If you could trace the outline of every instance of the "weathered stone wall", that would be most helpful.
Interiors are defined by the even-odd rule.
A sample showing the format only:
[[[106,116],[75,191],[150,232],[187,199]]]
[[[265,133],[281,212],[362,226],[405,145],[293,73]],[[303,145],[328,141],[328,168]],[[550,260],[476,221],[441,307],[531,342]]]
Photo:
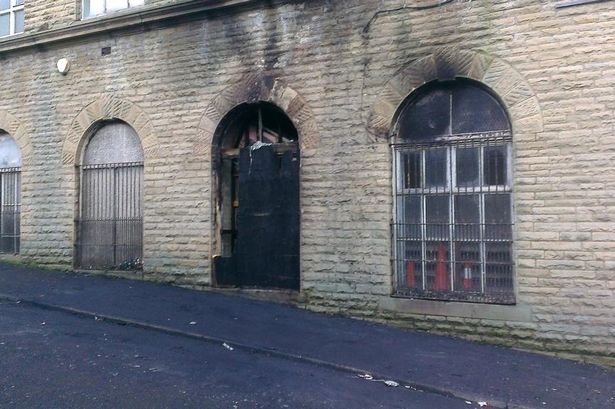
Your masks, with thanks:
[[[28,0],[24,2],[24,30],[26,34],[32,34],[48,30],[67,26],[73,24],[76,20],[77,14],[77,10],[80,10],[81,4],[80,0],[56,0],[52,1],[46,0]]]
[[[0,115],[11,114],[27,132],[31,146],[31,163],[24,163],[22,257],[44,264],[71,267],[76,186],[73,157],[85,128],[98,118],[116,116],[132,124],[152,154],[146,155],[145,266],[148,278],[184,284],[208,285],[212,243],[210,146],[214,128],[225,110],[246,100],[241,90],[268,77],[279,85],[264,85],[263,97],[282,105],[295,97],[302,108],[289,114],[298,125],[302,140],[301,203],[302,209],[301,256],[303,301],[313,308],[379,319],[392,319],[404,325],[552,351],[615,356],[615,199],[615,129],[615,46],[610,39],[615,29],[615,10],[610,2],[560,9],[547,1],[454,1],[437,8],[418,9],[401,0],[353,0],[343,1],[308,1],[264,2],[204,15],[199,20],[174,22],[138,32],[114,32],[46,47],[6,53],[0,62],[4,75],[0,77]],[[391,161],[386,135],[396,108],[414,87],[438,77],[439,63],[461,75],[480,80],[497,92],[512,117],[514,136],[516,286],[518,305],[511,307],[391,298]],[[74,1],[54,2],[54,8],[42,6],[45,1],[29,1],[26,30],[38,30],[44,19],[54,28],[75,20]],[[66,77],[53,70],[59,57],[69,58],[73,67]],[[101,47],[111,46],[111,55],[101,56]]]

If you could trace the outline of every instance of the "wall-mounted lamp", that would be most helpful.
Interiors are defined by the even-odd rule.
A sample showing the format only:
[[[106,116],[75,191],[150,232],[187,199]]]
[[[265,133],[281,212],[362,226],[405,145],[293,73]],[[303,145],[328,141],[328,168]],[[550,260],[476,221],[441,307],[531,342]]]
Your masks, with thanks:
[[[70,63],[66,58],[62,58],[57,61],[57,68],[59,73],[63,75],[65,75],[69,72],[70,68]]]

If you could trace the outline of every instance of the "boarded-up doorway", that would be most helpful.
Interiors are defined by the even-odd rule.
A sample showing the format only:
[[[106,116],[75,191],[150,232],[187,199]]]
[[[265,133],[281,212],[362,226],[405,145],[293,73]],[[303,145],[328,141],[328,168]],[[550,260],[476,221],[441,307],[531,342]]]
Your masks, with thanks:
[[[218,242],[218,255],[214,256],[214,274],[216,285],[223,286],[264,288],[299,289],[299,241],[300,219],[299,194],[299,153],[297,131],[291,122],[282,111],[270,104],[261,103],[241,106],[228,116],[220,131],[215,161],[218,190],[216,222]]]

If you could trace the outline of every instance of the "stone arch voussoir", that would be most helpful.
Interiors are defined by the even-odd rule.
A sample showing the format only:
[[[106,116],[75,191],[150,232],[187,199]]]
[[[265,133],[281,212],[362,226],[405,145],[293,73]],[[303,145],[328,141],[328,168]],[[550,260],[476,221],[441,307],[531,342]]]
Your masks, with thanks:
[[[527,81],[510,65],[497,57],[478,51],[462,50],[455,47],[446,47],[438,50],[432,54],[416,60],[398,71],[394,77],[387,82],[370,108],[367,121],[368,132],[374,140],[388,137],[399,108],[407,97],[416,89],[428,82],[439,79],[468,78],[481,82],[491,89],[500,97],[509,113],[514,129],[526,132],[539,132],[543,126],[543,119],[538,99]]]
[[[302,149],[311,148],[318,146],[320,138],[314,115],[303,97],[296,91],[278,79],[262,75],[251,75],[228,87],[215,96],[206,109],[198,127],[198,136],[194,152],[205,155],[209,154],[215,133],[218,126],[227,113],[237,106],[244,103],[269,102],[277,106],[285,112],[297,128]]]
[[[30,138],[25,126],[12,114],[6,111],[0,111],[0,129],[8,133],[16,142],[20,149],[22,163],[22,167],[27,167],[31,164],[32,158],[32,146]]]
[[[79,113],[73,120],[68,133],[64,140],[62,152],[62,160],[64,165],[78,165],[79,157],[78,153],[83,139],[94,124],[104,120],[118,119],[125,122],[134,128],[140,139],[144,153],[145,162],[148,162],[158,157],[159,153],[158,148],[159,144],[154,133],[153,127],[149,118],[145,112],[135,104],[129,101],[110,95],[104,95],[92,102],[80,111]]]

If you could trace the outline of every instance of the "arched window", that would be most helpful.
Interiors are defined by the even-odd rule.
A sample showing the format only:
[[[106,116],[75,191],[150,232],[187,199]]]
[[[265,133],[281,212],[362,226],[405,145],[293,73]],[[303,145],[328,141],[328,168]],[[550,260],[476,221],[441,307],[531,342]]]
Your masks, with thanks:
[[[4,253],[15,254],[19,252],[20,242],[20,224],[21,202],[21,156],[19,147],[13,138],[0,129],[0,253]]]
[[[143,240],[143,165],[144,155],[138,135],[129,125],[121,122],[105,123],[94,133],[86,144],[81,165],[79,169],[80,179],[79,211],[77,219],[76,267],[80,269],[107,270],[137,270],[142,268]]]
[[[467,80],[428,83],[410,97],[399,115],[393,146],[395,177],[395,246],[396,290],[397,294],[423,298],[501,303],[514,303],[512,243],[512,139],[510,123],[506,113],[497,99],[480,85]]]

